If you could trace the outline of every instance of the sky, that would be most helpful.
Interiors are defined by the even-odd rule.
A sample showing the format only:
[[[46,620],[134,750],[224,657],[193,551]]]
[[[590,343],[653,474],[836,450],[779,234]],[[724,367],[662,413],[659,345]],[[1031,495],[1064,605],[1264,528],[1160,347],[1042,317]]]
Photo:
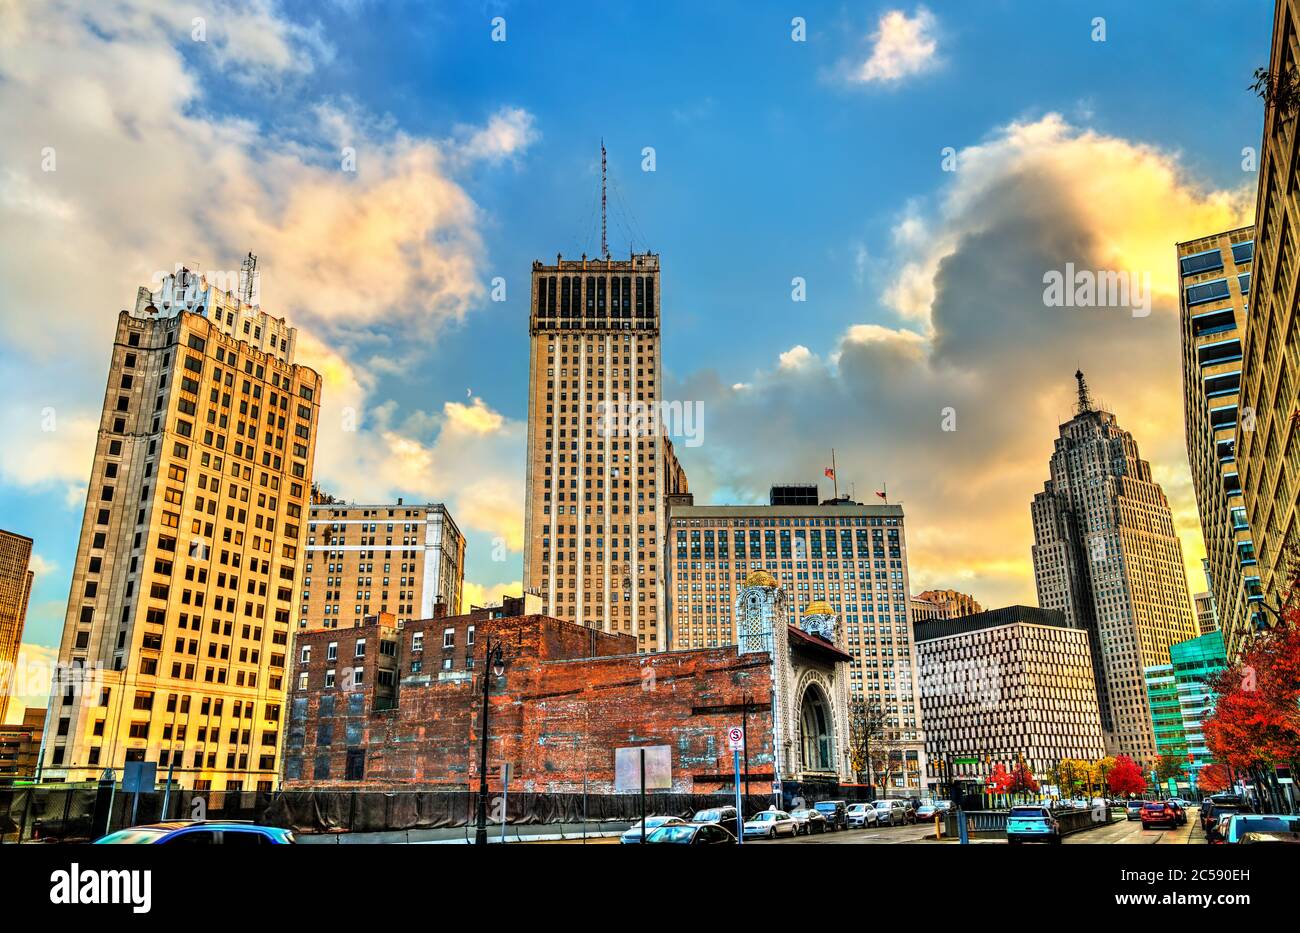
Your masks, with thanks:
[[[599,252],[600,141],[608,148],[610,251],[661,254],[664,397],[700,405],[701,432],[678,450],[697,502],[762,502],[772,482],[821,480],[834,447],[841,488],[867,500],[883,483],[906,511],[912,589],[960,588],[990,607],[1035,601],[1029,502],[1044,480],[1058,424],[1071,415],[1076,367],[1136,440],[1171,501],[1193,592],[1202,589],[1200,538],[1183,435],[1174,244],[1252,221],[1263,111],[1247,85],[1267,60],[1273,5],[1265,0],[1143,2],[586,3],[452,3],[0,0],[0,395],[0,527],[33,537],[35,579],[19,672],[50,664],[61,634],[116,313],[175,266],[228,273],[249,250],[259,255],[262,307],[300,328],[299,360],[326,375],[315,477],[327,491],[354,501],[444,501],[468,538],[466,599],[481,602],[521,589],[529,272],[532,260]],[[1043,275],[1066,266],[1151,277],[1152,312],[1045,305]]]

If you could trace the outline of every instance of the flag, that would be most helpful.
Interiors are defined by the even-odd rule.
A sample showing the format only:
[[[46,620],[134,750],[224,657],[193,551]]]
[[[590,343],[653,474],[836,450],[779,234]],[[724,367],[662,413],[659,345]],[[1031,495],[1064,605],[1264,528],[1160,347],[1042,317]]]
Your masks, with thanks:
[[[824,468],[824,475],[829,478],[835,478],[835,472],[833,468]]]
[[[878,490],[874,493],[881,498],[887,500],[887,494],[883,491]]]

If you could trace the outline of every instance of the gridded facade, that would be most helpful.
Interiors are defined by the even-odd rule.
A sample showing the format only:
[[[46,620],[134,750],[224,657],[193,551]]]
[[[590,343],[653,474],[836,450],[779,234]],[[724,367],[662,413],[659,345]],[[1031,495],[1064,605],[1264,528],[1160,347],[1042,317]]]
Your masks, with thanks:
[[[199,789],[270,789],[275,781],[291,626],[297,615],[305,516],[311,481],[321,386],[318,373],[293,363],[295,330],[183,269],[153,294],[141,287],[134,310],[119,314],[59,657],[46,725],[43,777],[48,780],[95,780],[109,767],[120,777],[127,761],[156,761],[162,774],[173,765],[181,787]]]
[[[1235,642],[1248,630],[1255,603],[1263,596],[1251,532],[1248,524],[1236,454],[1238,431],[1243,419],[1239,406],[1242,365],[1242,334],[1245,326],[1254,252],[1254,227],[1245,227],[1178,244],[1185,423],[1187,448],[1215,603],[1221,625]]]
[[[441,602],[447,615],[459,613],[463,586],[465,539],[443,504],[405,505],[400,499],[396,504],[360,505],[326,502],[315,503],[310,507],[299,629],[335,628],[361,625],[366,617],[386,611],[400,621],[434,617],[436,605]]]
[[[1182,758],[1191,756],[1184,768],[1193,776],[1213,760],[1205,740],[1203,724],[1214,711],[1216,695],[1208,684],[1211,679],[1227,666],[1224,632],[1214,631],[1170,647],[1170,664],[1147,669],[1148,692],[1152,695],[1152,710],[1157,739],[1162,754],[1172,754]]]
[[[1105,753],[1087,631],[1069,626],[1063,612],[1015,606],[950,620],[919,624],[916,628],[916,643],[920,666],[921,701],[926,730],[926,749],[929,756],[952,757],[954,778],[983,781],[994,763],[1002,763],[1009,771],[1020,755],[1039,778],[1065,758],[1096,760]],[[977,758],[980,764],[958,764],[955,759]]]
[[[1242,343],[1241,409],[1244,417],[1237,439],[1237,462],[1247,519],[1252,535],[1261,592],[1270,605],[1300,596],[1291,583],[1300,567],[1300,418],[1295,414],[1300,408],[1300,317],[1297,313],[1297,277],[1300,271],[1300,170],[1297,166],[1296,111],[1284,108],[1266,108],[1256,210],[1256,250],[1249,306]],[[1269,72],[1292,80],[1300,67],[1300,0],[1280,0],[1276,3]],[[1237,657],[1245,640],[1229,632],[1226,646],[1230,657]],[[1253,430],[1246,430],[1245,413],[1250,412]]]
[[[952,619],[975,614],[982,612],[983,608],[974,597],[951,589],[945,590],[928,590],[916,595],[915,600],[932,605],[937,611],[937,615],[931,615],[931,611],[926,607],[920,607],[932,618]]]
[[[1107,752],[1128,754],[1141,763],[1149,763],[1157,754],[1143,672],[1145,668],[1167,662],[1169,646],[1196,635],[1181,548],[1167,500],[1130,433],[1119,427],[1113,414],[1094,407],[1081,373],[1075,373],[1080,387],[1077,415],[1061,427],[1050,463],[1050,479],[1031,504],[1035,541],[1032,552],[1040,607],[1062,611],[1070,625],[1088,631]]]
[[[790,599],[789,623],[801,627],[804,614],[816,601],[827,604],[840,625],[840,645],[851,657],[847,670],[849,703],[874,697],[885,717],[885,728],[899,742],[907,778],[897,789],[920,788],[924,766],[921,719],[908,606],[908,573],[903,511],[898,505],[865,505],[843,501],[811,506],[695,506],[688,495],[672,498],[665,562],[668,568],[670,647],[675,650],[735,644],[734,604],[750,571],[769,571]]]
[[[33,543],[30,538],[0,529],[0,725],[5,724],[11,691],[14,686],[14,676],[34,574],[29,568]]]
[[[556,260],[555,265],[533,263],[530,318],[530,368],[526,490],[524,588],[541,596],[545,614],[614,633],[634,635],[641,651],[663,650],[667,646],[660,558],[666,495],[685,488],[685,479],[659,419],[660,355],[660,263],[658,254],[644,253],[622,260]]]

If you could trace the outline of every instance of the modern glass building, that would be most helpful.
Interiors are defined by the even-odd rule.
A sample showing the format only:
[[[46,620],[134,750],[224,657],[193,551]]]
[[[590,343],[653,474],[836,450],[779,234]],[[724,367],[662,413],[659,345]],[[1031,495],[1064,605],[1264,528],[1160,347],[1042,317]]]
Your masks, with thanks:
[[[1158,755],[1191,756],[1186,768],[1191,780],[1180,783],[1194,787],[1196,773],[1212,759],[1204,739],[1203,722],[1213,712],[1216,696],[1207,683],[1213,675],[1228,665],[1222,631],[1214,631],[1170,646],[1171,664],[1147,667],[1144,672]]]

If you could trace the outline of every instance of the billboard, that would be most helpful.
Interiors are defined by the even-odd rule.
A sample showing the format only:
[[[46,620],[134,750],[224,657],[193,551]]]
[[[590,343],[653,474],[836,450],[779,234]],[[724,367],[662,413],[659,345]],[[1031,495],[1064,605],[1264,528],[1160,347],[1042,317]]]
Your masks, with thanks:
[[[672,789],[671,770],[671,747],[666,745],[617,748],[615,752],[615,791],[622,793],[639,793],[641,789],[641,751],[645,751],[645,791],[667,791]]]

